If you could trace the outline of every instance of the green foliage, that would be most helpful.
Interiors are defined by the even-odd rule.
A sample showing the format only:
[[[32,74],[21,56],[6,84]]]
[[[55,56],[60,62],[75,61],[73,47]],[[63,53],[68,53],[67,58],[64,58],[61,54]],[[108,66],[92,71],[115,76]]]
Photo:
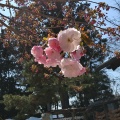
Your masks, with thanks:
[[[78,98],[72,101],[72,106],[77,107],[84,107],[90,105],[91,101],[93,103],[97,101],[108,99],[112,97],[114,97],[112,93],[112,90],[110,86],[110,81],[108,77],[104,74],[102,73],[104,72],[99,72],[101,73],[89,73],[82,76],[70,79],[65,78],[63,83],[62,81],[63,87],[64,88],[62,88],[64,92],[66,91],[70,91],[68,92],[69,94],[69,98],[74,98],[72,97]]]
[[[46,111],[46,107],[45,109],[40,109],[40,107],[45,106],[47,105],[45,104],[53,104],[57,103],[60,98],[58,94],[59,88],[59,81],[57,77],[52,74],[49,73],[51,73],[50,71],[52,70],[49,70],[42,65],[38,65],[36,63],[35,64],[33,60],[31,60],[28,62],[25,61],[23,68],[24,68],[23,72],[24,80],[22,81],[20,81],[22,86],[24,86],[24,90],[23,95],[5,95],[4,98],[4,104],[6,105],[6,109],[9,110],[13,108],[14,108],[19,111],[16,119],[21,116],[25,116],[23,115],[27,114],[27,116],[35,115],[37,112],[35,111],[43,110],[41,111]],[[33,66],[37,65],[36,69],[32,69],[32,65]]]
[[[19,87],[19,83],[18,85],[16,79],[18,78],[20,74],[20,70],[21,68],[16,61],[17,61],[17,56],[18,52],[14,45],[15,45],[15,41],[13,41],[8,45],[10,46],[5,46],[6,43],[5,43],[1,41],[0,42],[0,101],[2,101],[0,104],[0,115],[3,119],[14,116],[16,115],[16,111],[13,112],[12,110],[8,112],[4,110],[5,107],[3,103],[3,97],[6,94],[19,94],[21,93],[21,89]]]
[[[7,107],[6,106],[6,110],[12,110],[10,109],[15,108],[15,110],[19,111],[19,113],[15,118],[18,120],[19,120],[24,117],[24,119],[29,116],[27,116],[27,114],[31,115],[35,112],[35,107],[37,106],[34,106],[33,99],[33,97],[31,96],[27,96],[23,95],[23,96],[18,95],[14,95],[10,94],[11,95],[4,95],[4,103]],[[25,112],[26,114],[24,114]]]

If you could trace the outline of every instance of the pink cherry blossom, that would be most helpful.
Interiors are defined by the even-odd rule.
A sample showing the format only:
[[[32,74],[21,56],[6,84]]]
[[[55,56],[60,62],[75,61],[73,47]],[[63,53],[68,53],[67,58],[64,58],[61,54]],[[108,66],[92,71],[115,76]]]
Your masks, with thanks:
[[[46,67],[55,67],[60,64],[60,61],[53,59],[47,59],[45,64],[43,65]]]
[[[80,76],[86,72],[86,68],[84,66],[80,71],[79,76]]]
[[[41,46],[33,46],[31,50],[31,53],[34,57],[39,58],[42,54],[43,56],[43,50]]]
[[[83,46],[82,48],[79,44],[77,47],[77,50],[74,51],[70,53],[70,55],[73,59],[78,60],[83,56],[84,56],[84,54],[83,49],[84,51]]]
[[[59,52],[55,51],[53,48],[49,47],[46,47],[48,48],[44,48],[46,49],[44,50],[46,54],[46,55],[48,58],[49,59],[61,60],[61,56]]]
[[[61,52],[61,48],[59,44],[59,40],[58,42],[57,38],[49,38],[48,41],[48,46],[52,48],[58,52]]]
[[[78,61],[68,58],[64,58],[61,60],[60,67],[62,72],[65,78],[66,77],[70,77],[68,78],[75,77],[82,75],[84,72],[85,74],[85,69]]]
[[[35,57],[35,62],[38,62],[38,64],[45,64],[46,62],[46,56],[42,55],[38,57]]]
[[[68,52],[72,52],[76,50],[78,45],[80,44],[81,38],[81,34],[77,29],[73,28],[68,28],[67,30],[61,31],[60,31],[58,35],[58,39],[60,46],[61,47],[63,51]]]
[[[49,38],[48,41],[47,47],[43,50],[44,49],[40,46],[33,46],[33,48],[31,50],[31,54],[35,57],[35,61],[39,63],[37,64],[44,64],[44,67],[56,67],[58,65],[60,67],[62,74],[63,72],[64,77],[66,77],[70,78],[79,76],[85,73],[86,71],[86,70],[79,62],[80,58],[84,55],[83,49],[84,48],[80,46],[81,36],[81,34],[77,29],[73,28],[69,28],[63,31],[60,31],[57,38]],[[62,59],[62,54],[66,56],[66,54],[68,58],[63,58]]]

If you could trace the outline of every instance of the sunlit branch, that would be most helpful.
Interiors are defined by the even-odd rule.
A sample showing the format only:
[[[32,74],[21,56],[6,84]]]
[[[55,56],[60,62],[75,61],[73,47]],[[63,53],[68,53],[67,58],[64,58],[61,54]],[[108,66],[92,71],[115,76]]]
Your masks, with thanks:
[[[0,23],[10,30],[11,31],[15,32],[14,33],[21,36],[20,33],[21,35],[21,32],[16,30],[2,21],[1,19],[0,22]],[[20,38],[25,39],[23,36]]]
[[[19,34],[19,32],[18,32],[13,28],[5,23],[1,20],[0,21],[1,25],[2,24],[7,28],[12,31],[16,34]]]
[[[99,2],[95,2],[90,0],[68,0],[71,2],[82,2],[83,1],[92,3],[99,4],[101,4]],[[50,1],[59,2],[67,2],[64,0],[52,0]],[[120,9],[116,7],[112,6],[109,6],[109,7],[117,10],[120,11]],[[49,2],[49,0],[45,0],[43,1]]]
[[[98,28],[105,31],[109,31],[107,29],[99,27],[94,25],[94,27]],[[120,37],[120,35],[116,33],[111,32],[111,33],[116,35]]]

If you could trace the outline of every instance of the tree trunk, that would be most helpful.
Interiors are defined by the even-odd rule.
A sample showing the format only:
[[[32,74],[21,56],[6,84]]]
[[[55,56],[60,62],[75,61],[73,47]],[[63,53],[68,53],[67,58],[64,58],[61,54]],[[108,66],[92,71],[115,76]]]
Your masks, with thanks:
[[[60,98],[61,96],[62,109],[66,109],[69,108],[69,98],[68,93],[69,92],[65,91],[61,93]]]
[[[63,89],[61,89],[60,94],[61,101],[62,107],[62,109],[68,109],[69,107],[69,98],[68,91],[66,91]],[[70,113],[66,113],[65,112],[64,117],[69,117],[70,115]]]

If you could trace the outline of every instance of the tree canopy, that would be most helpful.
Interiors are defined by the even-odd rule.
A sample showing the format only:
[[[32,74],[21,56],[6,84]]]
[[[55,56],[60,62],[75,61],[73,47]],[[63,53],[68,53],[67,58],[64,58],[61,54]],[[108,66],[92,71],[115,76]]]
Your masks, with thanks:
[[[3,55],[1,58],[5,65],[5,68],[2,68],[1,71],[8,69],[7,71],[11,72],[13,80],[7,74],[7,77],[3,79],[3,73],[1,73],[2,78],[4,82],[8,78],[11,83],[15,78],[16,80],[13,88],[17,90],[16,83],[21,84],[22,92],[18,94],[11,92],[8,88],[6,89],[10,91],[4,97],[4,102],[7,109],[15,108],[19,112],[17,119],[24,119],[29,116],[37,113],[37,111],[41,110],[40,113],[45,112],[49,110],[50,106],[54,105],[58,106],[58,104],[61,100],[62,108],[65,109],[71,107],[69,103],[69,98],[74,96],[78,96],[78,101],[72,105],[79,107],[88,106],[91,100],[94,102],[98,100],[104,99],[112,97],[112,91],[110,87],[110,82],[106,75],[102,72],[96,74],[96,67],[102,63],[106,55],[109,50],[107,47],[107,41],[110,41],[112,37],[116,37],[116,41],[120,39],[119,31],[120,33],[120,26],[116,24],[113,28],[106,25],[106,21],[109,21],[106,12],[113,8],[119,10],[119,8],[112,7],[103,2],[97,3],[97,2],[82,0],[72,0],[68,1],[62,0],[50,0],[52,1],[44,0],[16,0],[11,2],[7,0],[6,3],[0,3],[0,5],[3,10],[7,8],[9,12],[9,16],[5,15],[2,11],[0,14],[1,19],[0,24],[3,33],[0,40],[1,44],[1,49],[5,51],[1,53],[6,52],[3,61]],[[59,67],[46,67],[39,62],[40,64],[34,61],[34,58],[31,54],[31,50],[33,46],[41,46],[44,50],[48,45],[50,38],[58,38],[60,31],[64,31],[70,28],[74,28],[81,36],[79,44],[82,49],[82,54],[80,58],[79,62],[82,66],[86,68],[85,75],[74,78],[66,78],[62,75]],[[70,54],[61,52],[60,50],[60,54],[63,58],[70,57]],[[91,8],[90,4],[96,3],[95,8]],[[108,35],[110,39],[103,38],[102,35]],[[116,55],[119,60],[119,50]],[[10,62],[13,57],[15,61]]]

